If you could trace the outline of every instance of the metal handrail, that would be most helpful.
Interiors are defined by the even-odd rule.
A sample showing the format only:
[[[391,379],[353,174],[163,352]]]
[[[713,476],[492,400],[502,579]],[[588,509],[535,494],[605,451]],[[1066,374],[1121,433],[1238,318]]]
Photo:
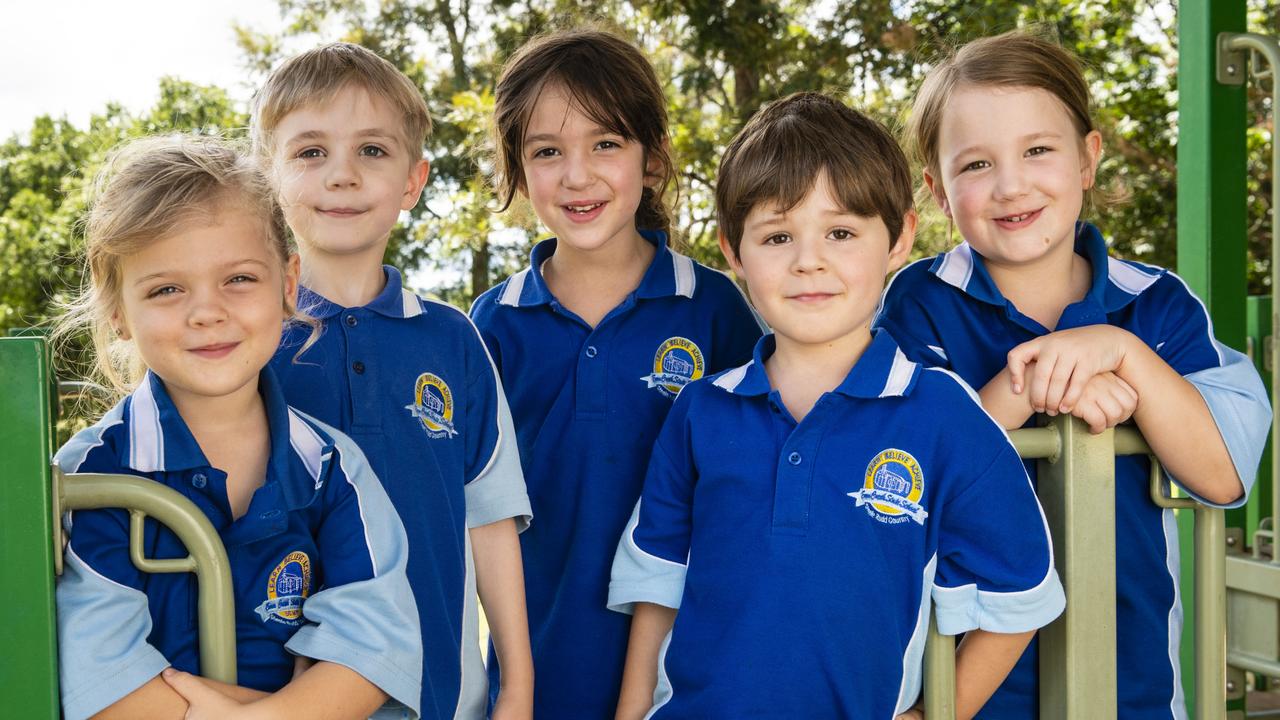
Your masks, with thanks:
[[[233,595],[229,560],[218,534],[206,516],[189,500],[170,488],[141,477],[112,474],[64,474],[58,466],[53,465],[53,495],[55,505],[63,510],[114,508],[128,509],[130,516],[130,558],[137,569],[150,573],[195,572],[198,584],[198,620],[201,675],[233,685],[237,678]],[[185,559],[147,559],[143,545],[143,524],[146,517],[152,517],[175,533],[190,553]],[[60,560],[64,545],[60,524],[55,524],[54,555]]]
[[[1221,509],[1207,507],[1189,498],[1171,498],[1166,495],[1160,467],[1145,440],[1135,428],[1125,426],[1109,431],[1114,455],[1149,454],[1152,462],[1151,493],[1153,502],[1162,507],[1192,510],[1196,513],[1195,532],[1195,613],[1196,673],[1195,717],[1205,720],[1219,720],[1225,717],[1226,687],[1226,647],[1225,517]],[[931,720],[952,720],[955,716],[955,637],[940,635],[935,622],[931,622],[924,658],[925,674],[924,690],[925,706]],[[1051,466],[1064,459],[1064,432],[1083,433],[1083,425],[1077,420],[1064,415],[1045,427],[1010,431],[1010,440],[1023,459],[1038,459]],[[1108,717],[1116,715],[1114,675],[1112,671],[1111,687],[1090,687],[1096,697],[1111,697]],[[1232,654],[1233,665],[1248,668],[1267,661]],[[1065,716],[1066,708],[1049,706],[1041,702],[1044,716]],[[1114,662],[1114,636],[1112,632],[1110,658],[1092,658],[1099,663]],[[1103,586],[1110,580],[1111,593],[1114,598],[1114,569],[1112,565],[1110,578],[1102,578]],[[1061,651],[1078,650],[1068,636]],[[1114,632],[1114,601],[1108,605]],[[1073,483],[1079,480],[1072,475],[1066,482]],[[1265,664],[1266,670],[1274,669],[1273,664]]]

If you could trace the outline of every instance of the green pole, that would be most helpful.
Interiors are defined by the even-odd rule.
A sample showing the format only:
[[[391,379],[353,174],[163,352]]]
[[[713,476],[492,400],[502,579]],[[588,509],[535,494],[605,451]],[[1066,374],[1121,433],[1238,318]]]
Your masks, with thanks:
[[[0,587],[5,595],[6,621],[0,624],[0,661],[0,698],[4,698],[4,716],[18,718],[58,718],[59,710],[53,558],[53,512],[49,490],[54,421],[48,349],[42,337],[0,338],[0,418],[4,418],[4,432],[0,434]]]
[[[1179,35],[1179,135],[1177,153],[1177,271],[1208,306],[1219,341],[1245,351],[1246,241],[1246,127],[1244,86],[1217,82],[1217,37],[1222,32],[1244,32],[1246,25],[1245,0],[1183,0],[1179,5],[1178,31]],[[1178,511],[1184,616],[1195,616],[1193,512]],[[1183,683],[1189,707],[1195,707],[1195,647],[1193,623],[1184,625],[1181,659]]]

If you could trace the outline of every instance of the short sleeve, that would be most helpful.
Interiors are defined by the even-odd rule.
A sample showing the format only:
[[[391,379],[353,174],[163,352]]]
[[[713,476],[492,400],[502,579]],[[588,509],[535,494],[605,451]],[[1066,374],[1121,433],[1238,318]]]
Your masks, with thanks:
[[[468,527],[474,528],[509,518],[515,518],[518,533],[527,528],[532,514],[521,465],[517,440],[509,406],[496,368],[477,328],[471,325],[474,340],[469,353],[473,359],[474,376],[470,378],[466,389],[468,410],[467,459],[468,464],[465,497]]]
[[[956,634],[974,629],[1003,633],[1025,632],[1045,626],[1060,614],[1066,602],[1053,562],[1052,548],[1045,519],[1021,460],[1003,432],[975,405],[967,412],[957,407],[957,417],[973,416],[963,424],[971,429],[967,440],[957,450],[976,457],[991,457],[987,463],[973,463],[962,457],[947,463],[953,468],[956,491],[945,495],[939,514],[937,563],[932,594],[941,633]],[[962,472],[968,466],[979,471]]]
[[[333,438],[336,450],[323,468],[326,508],[315,540],[325,572],[325,587],[304,602],[303,611],[306,622],[285,645],[289,652],[318,660],[334,662],[350,668],[387,693],[395,701],[409,708],[416,718],[420,703],[423,660],[418,612],[406,574],[408,543],[404,528],[387,495],[354,442],[332,428],[315,423]]]
[[[148,682],[170,664],[147,639],[153,629],[147,596],[143,592],[143,575],[129,560],[129,525],[127,512],[116,509],[71,511],[62,520],[71,540],[65,550],[64,572],[56,581],[60,689],[64,716],[70,720],[91,717]],[[65,472],[129,473],[118,465],[110,448],[101,444],[101,428],[95,427],[81,432],[60,451],[55,459]]]
[[[911,288],[917,281],[916,276],[925,269],[927,261],[923,260],[906,267],[895,275],[883,292],[873,326],[887,330],[910,360],[934,367],[951,368],[950,362],[939,335],[933,327],[932,319],[916,293],[911,292]]]
[[[632,613],[636,602],[647,602],[678,609],[683,595],[692,528],[692,504],[696,473],[690,449],[686,420],[690,394],[684,391],[677,399],[660,432],[654,448],[641,495],[619,542],[612,568],[608,594],[608,609],[628,614]]]

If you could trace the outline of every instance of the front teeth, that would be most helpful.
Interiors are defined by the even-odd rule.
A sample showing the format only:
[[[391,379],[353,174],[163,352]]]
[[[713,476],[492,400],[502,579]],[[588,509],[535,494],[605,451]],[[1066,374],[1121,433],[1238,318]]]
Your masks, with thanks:
[[[1029,213],[1031,212],[1013,216],[1007,216],[999,219],[1008,222],[1020,222],[1030,217],[1033,213]]]
[[[570,211],[579,214],[585,214],[590,212],[604,204],[602,202],[589,205],[577,206],[570,205],[564,206]]]

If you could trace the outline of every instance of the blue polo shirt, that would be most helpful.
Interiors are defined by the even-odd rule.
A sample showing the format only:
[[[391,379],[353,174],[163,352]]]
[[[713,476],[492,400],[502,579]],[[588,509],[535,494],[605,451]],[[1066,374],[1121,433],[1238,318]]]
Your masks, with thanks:
[[[663,233],[644,233],[657,251],[639,286],[593,328],[564,307],[551,294],[540,271],[555,250],[555,239],[540,242],[531,253],[531,265],[478,298],[472,310],[509,393],[531,502],[539,521],[521,537],[535,672],[535,718],[611,719],[615,711],[629,630],[629,618],[606,610],[610,563],[618,537],[638,496],[654,439],[677,394],[688,382],[745,361],[762,331],[740,291],[729,278],[668,249]],[[490,663],[491,686],[496,687],[498,668]]]
[[[403,288],[399,271],[385,266],[385,287],[364,307],[344,308],[305,288],[300,292],[299,307],[323,325],[317,342],[303,350],[311,328],[298,325],[287,330],[273,364],[291,404],[347,432],[365,453],[403,520],[409,539],[408,575],[420,615],[424,652],[422,717],[440,720],[482,718],[487,700],[486,678],[479,646],[475,578],[468,529],[513,517],[522,530],[531,515],[506,401],[483,341],[465,313],[449,305],[424,299]]]
[[[234,520],[227,498],[226,473],[211,466],[156,375],[149,373],[138,389],[60,449],[54,460],[67,473],[136,474],[177,491],[205,513],[225,546],[232,573],[239,685],[275,692],[291,680],[295,655],[344,664],[417,713],[422,651],[416,637],[418,619],[406,576],[407,544],[401,524],[360,450],[344,435],[287,406],[271,371],[264,370],[259,379],[270,431],[270,452],[264,484],[253,494],[246,513]],[[129,513],[121,508],[69,512],[63,520],[70,536],[64,573],[57,582],[61,693],[65,718],[88,718],[147,683],[168,666],[198,674],[197,578],[193,573],[143,574],[129,559]],[[175,534],[149,517],[144,523],[143,550],[147,558],[184,558],[189,554]]]
[[[635,601],[679,608],[673,628],[663,646],[652,718],[804,717],[889,718],[910,708],[920,693],[922,656],[931,610],[944,634],[980,629],[1006,634],[1045,626],[1065,607],[1044,518],[1022,464],[1004,431],[983,411],[968,388],[947,371],[925,369],[906,359],[888,332],[880,331],[841,384],[823,395],[798,424],[768,380],[764,365],[775,349],[772,335],[761,340],[751,363],[688,387],[676,402],[656,442],[641,498],[618,545],[609,593],[609,607],[628,613]]]
[[[1105,240],[1094,226],[1078,224],[1075,250],[1091,264],[1093,281],[1085,298],[1065,308],[1056,330],[1106,323],[1132,332],[1202,393],[1223,435],[1247,494],[1271,423],[1265,391],[1251,363],[1240,354],[1216,342],[1204,306],[1177,275],[1157,267],[1108,257]],[[1120,718],[1186,718],[1179,673],[1179,644],[1183,618],[1178,589],[1179,547],[1174,513],[1157,507],[1149,498],[1149,462],[1145,456],[1116,457],[1117,555],[1117,629],[1118,667],[1125,669],[1118,696]],[[978,253],[965,243],[944,254],[912,264],[899,273],[886,290],[877,324],[892,331],[909,357],[952,370],[974,387],[981,387],[1005,367],[1007,352],[1017,345],[1050,332],[1003,297]],[[1033,644],[980,715],[985,718],[1034,718],[1038,714],[1037,645]],[[1035,479],[1035,463],[1027,462],[1030,474]]]

